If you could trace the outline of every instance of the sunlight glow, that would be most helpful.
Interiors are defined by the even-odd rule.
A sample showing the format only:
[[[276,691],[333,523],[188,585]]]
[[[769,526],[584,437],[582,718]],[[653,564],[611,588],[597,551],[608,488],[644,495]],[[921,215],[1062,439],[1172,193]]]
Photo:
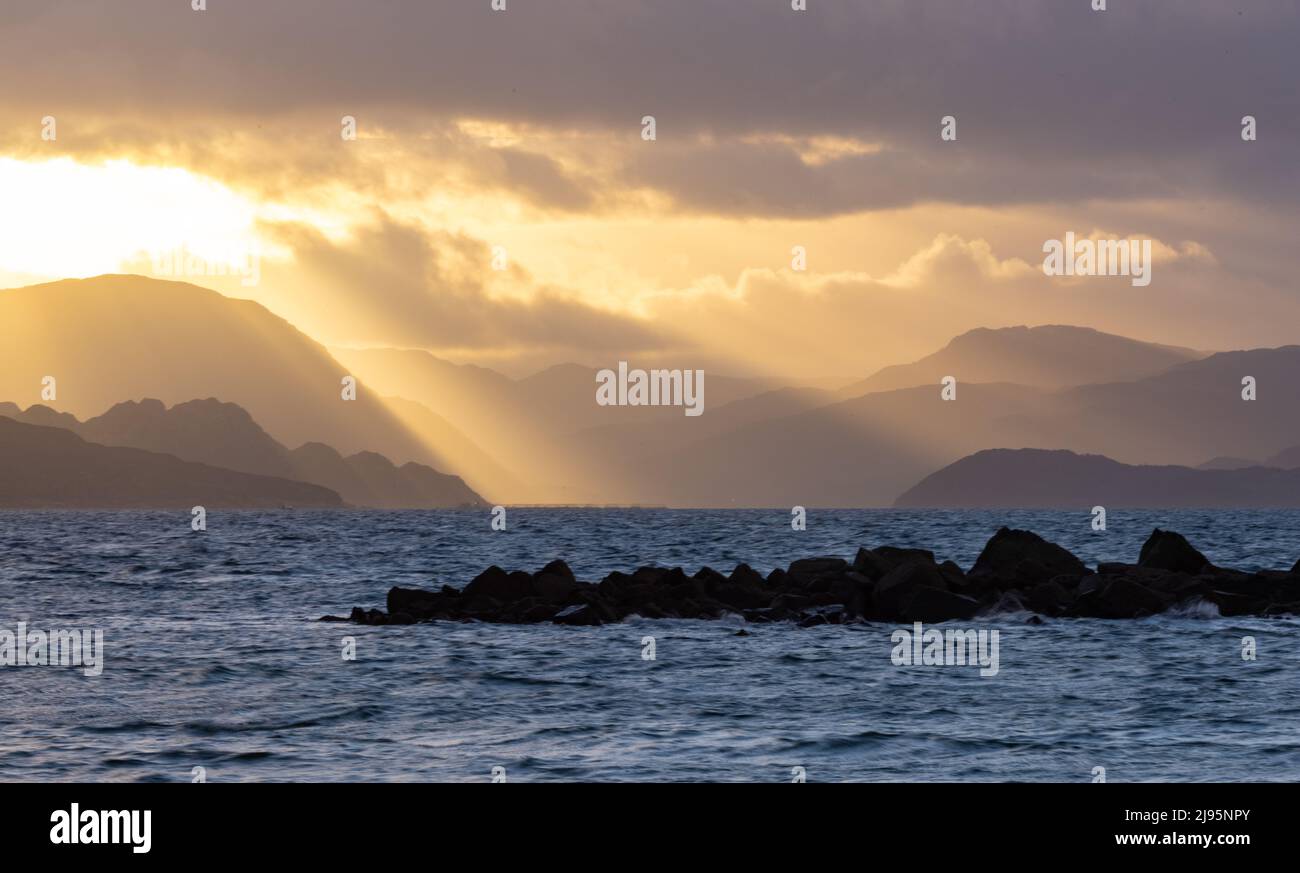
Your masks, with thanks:
[[[141,256],[181,249],[212,261],[231,260],[257,244],[254,230],[260,207],[220,184],[182,169],[138,166],[122,159],[89,166],[66,158],[37,162],[0,158],[0,272],[69,277],[83,277],[116,271]]]

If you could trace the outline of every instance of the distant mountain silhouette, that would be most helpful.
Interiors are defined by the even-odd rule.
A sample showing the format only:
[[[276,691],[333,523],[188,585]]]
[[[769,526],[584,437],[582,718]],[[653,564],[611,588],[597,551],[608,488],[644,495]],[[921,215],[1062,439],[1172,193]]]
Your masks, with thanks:
[[[54,421],[89,441],[110,446],[123,446],[173,455],[181,459],[242,472],[310,482],[335,490],[351,505],[381,508],[443,508],[484,504],[484,500],[456,476],[441,473],[429,467],[409,462],[399,468],[377,453],[361,452],[345,458],[331,447],[312,442],[292,452],[271,437],[238,405],[210,399],[185,402],[168,408],[156,399],[118,403],[104,414],[79,424],[71,414],[58,414],[40,405],[23,411],[11,403],[0,404],[0,415],[31,423]]]
[[[398,467],[382,455],[371,452],[363,452],[344,457],[330,447],[319,443],[308,443],[288,453],[297,478],[322,484],[339,492],[351,503],[384,509],[441,508],[484,505],[483,499],[467,487],[459,477],[443,474],[429,467],[411,462]]]
[[[1201,464],[1196,465],[1196,469],[1203,470],[1230,470],[1241,469],[1258,466],[1274,466],[1249,459],[1220,456],[1211,459]]]
[[[124,399],[156,398],[169,405],[209,396],[238,404],[279,442],[290,446],[321,440],[348,454],[364,450],[377,451],[400,462],[413,460],[472,477],[471,473],[452,466],[438,448],[413,433],[382,404],[378,389],[360,378],[356,400],[341,399],[342,377],[352,374],[319,344],[257,303],[228,297],[194,285],[133,276],[111,275],[0,291],[0,398],[26,404],[39,402],[43,377],[52,376],[57,380],[57,401],[50,405],[86,420]]]
[[[913,363],[886,367],[869,377],[838,392],[844,399],[868,393],[935,384],[948,375],[963,383],[1010,383],[1049,388],[1134,380],[1157,374],[1175,365],[1206,356],[1203,352],[1134,340],[1082,327],[1050,325],[1037,327],[977,328],[955,338],[944,348]]]
[[[884,506],[927,474],[983,449],[1059,446],[1083,453],[1104,455],[1126,464],[1174,464],[1192,466],[1214,457],[1270,458],[1295,442],[1300,426],[1300,345],[1217,354],[1139,380],[1052,390],[1009,384],[958,383],[956,400],[942,401],[939,384],[873,393],[796,414],[757,422],[675,447],[670,454],[628,457],[626,465],[641,472],[635,487],[646,501],[689,506]],[[1246,375],[1257,378],[1257,400],[1242,400],[1241,381]]]
[[[194,506],[217,508],[341,507],[343,502],[338,493],[318,485],[284,479],[242,473],[133,448],[107,447],[87,442],[68,429],[27,424],[0,416],[0,506],[8,508],[160,508],[189,510]]]
[[[1121,464],[1106,457],[1059,450],[1020,449],[1016,450],[995,449],[980,451],[932,474],[897,498],[894,505],[901,508],[1071,508],[1085,512],[1098,505],[1108,508],[1237,507],[1300,507],[1300,471],[1255,467],[1233,470],[1202,470],[1178,466],[1138,466]]]
[[[1284,469],[1289,469],[1300,468],[1300,444],[1286,449],[1270,457],[1266,462],[1267,465]]]
[[[627,468],[625,456],[605,465],[605,440],[598,431],[607,427],[624,427],[652,434],[663,428],[678,431],[684,416],[680,407],[601,407],[595,400],[597,368],[571,364],[559,364],[517,381],[486,367],[454,364],[422,350],[334,348],[332,354],[383,394],[409,399],[435,409],[458,430],[473,435],[474,441],[511,471],[506,479],[485,480],[517,502],[586,502],[635,501],[639,471]],[[776,387],[770,380],[733,378],[709,372],[705,380],[705,415],[692,420],[699,432],[715,409]],[[630,366],[648,368],[670,364],[631,356]],[[418,428],[418,418],[407,419],[407,423]],[[616,368],[619,360],[614,357],[607,366]]]

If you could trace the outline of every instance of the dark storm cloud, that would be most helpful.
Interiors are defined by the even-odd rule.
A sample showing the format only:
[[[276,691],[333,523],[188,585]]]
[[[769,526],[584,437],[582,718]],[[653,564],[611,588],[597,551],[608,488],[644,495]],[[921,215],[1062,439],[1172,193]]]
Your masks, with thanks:
[[[7,0],[0,15],[5,106],[33,114],[152,115],[158,123],[226,117],[233,126],[251,126],[290,114],[359,115],[417,128],[422,118],[472,117],[625,136],[622,181],[664,189],[690,208],[810,214],[888,207],[923,200],[995,203],[1087,197],[1228,196],[1290,206],[1300,189],[1293,155],[1300,142],[1299,11],[1294,0],[1111,0],[1108,12],[1093,12],[1089,0],[810,0],[809,12],[792,12],[786,0],[510,0],[507,13],[492,12],[488,0],[277,0],[209,0],[207,12],[193,12],[185,0],[135,0],[129,3]],[[739,147],[737,137],[756,132],[800,137],[833,134],[883,144],[885,152],[801,169],[788,147]],[[526,150],[505,158],[504,173],[519,175],[543,201],[580,209],[591,193]],[[950,113],[958,118],[958,143],[939,143],[939,118]],[[1241,143],[1240,118],[1247,113],[1259,118],[1260,142]],[[658,119],[659,143],[640,143],[639,120],[648,113]]]

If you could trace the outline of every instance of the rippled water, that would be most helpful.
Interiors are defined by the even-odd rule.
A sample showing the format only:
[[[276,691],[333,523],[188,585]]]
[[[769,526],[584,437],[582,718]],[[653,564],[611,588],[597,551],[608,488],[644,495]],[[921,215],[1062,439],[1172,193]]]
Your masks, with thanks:
[[[645,563],[728,569],[743,560],[763,571],[815,553],[850,557],[859,545],[921,545],[968,568],[989,535],[1003,524],[1033,529],[1087,560],[1132,560],[1154,525],[1182,531],[1216,563],[1244,568],[1290,567],[1300,555],[1300,512],[1114,512],[1105,533],[1092,532],[1087,513],[813,511],[806,532],[793,532],[781,511],[511,510],[508,532],[491,533],[486,512],[213,512],[206,533],[191,533],[188,513],[0,512],[0,627],[103,628],[107,652],[102,676],[68,668],[0,666],[0,779],[189,781],[199,765],[210,780],[489,780],[493,767],[505,767],[508,780],[790,780],[793,767],[805,767],[808,780],[1088,780],[1103,765],[1109,780],[1300,780],[1300,621],[1164,616],[1138,621],[1057,620],[1030,626],[1020,614],[973,623],[1000,633],[1000,673],[983,679],[974,668],[897,668],[890,660],[892,626],[751,626],[748,638],[733,635],[743,622],[639,621],[596,628],[446,624],[372,628],[314,620],[358,605],[382,607],[389,586],[460,585],[489,564],[532,570],[563,556],[585,580]],[[1241,637],[1258,639],[1258,661],[1241,659]],[[642,637],[656,637],[656,660],[642,660]],[[356,661],[340,657],[344,636],[356,637]]]

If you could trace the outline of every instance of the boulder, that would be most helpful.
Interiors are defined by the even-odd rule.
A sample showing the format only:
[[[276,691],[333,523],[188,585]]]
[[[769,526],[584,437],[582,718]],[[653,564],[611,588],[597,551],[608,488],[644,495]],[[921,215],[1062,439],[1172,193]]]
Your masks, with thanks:
[[[552,603],[564,603],[578,590],[579,584],[572,576],[543,570],[534,577],[532,589],[535,596]]]
[[[835,557],[820,557],[814,558],[799,559],[791,563],[787,571],[788,576],[797,584],[805,587],[812,585],[818,581],[839,573],[848,567],[848,562],[841,558]]]
[[[486,597],[505,602],[509,602],[531,596],[533,589],[533,578],[531,574],[521,571],[507,573],[496,565],[492,565],[465,586],[463,593],[466,598],[475,599]]]
[[[603,623],[596,609],[590,604],[580,604],[567,607],[555,614],[552,620],[555,624],[574,626],[595,626]]]
[[[1016,530],[1003,527],[988,542],[967,577],[981,587],[1031,587],[1060,576],[1082,577],[1090,572],[1078,558],[1067,550],[1043,539],[1030,531]]]
[[[447,605],[449,598],[441,592],[432,592],[420,589],[410,589],[395,586],[389,590],[386,600],[387,609],[390,614],[402,612],[417,617],[426,617],[434,615]]]
[[[765,580],[760,574],[747,564],[742,563],[736,566],[728,579],[733,583],[756,587],[765,587]]]
[[[1178,533],[1157,528],[1142,546],[1138,563],[1139,567],[1195,574],[1199,573],[1208,566],[1213,567],[1204,555],[1190,545],[1186,539]]]
[[[1027,591],[1025,597],[1025,603],[1030,610],[1051,616],[1060,616],[1073,601],[1074,597],[1061,583],[1055,580],[1040,583]]]
[[[934,622],[970,618],[979,609],[979,602],[973,598],[941,589],[922,586],[917,588],[905,606],[906,618],[911,621]]]
[[[873,615],[889,620],[913,620],[909,611],[910,604],[921,589],[934,589],[946,592],[946,584],[936,565],[922,563],[903,563],[892,570],[874,586],[872,593]]]
[[[1141,617],[1161,613],[1171,605],[1175,600],[1168,595],[1153,590],[1126,577],[1116,577],[1104,585],[1079,596],[1067,614],[1074,616],[1114,619]]]
[[[890,546],[880,546],[873,550],[876,555],[886,562],[891,570],[903,564],[914,563],[932,564],[936,563],[933,551],[917,548],[906,548]]]
[[[852,565],[853,571],[873,580],[879,580],[892,569],[894,565],[883,557],[872,550],[864,548],[859,548]]]

